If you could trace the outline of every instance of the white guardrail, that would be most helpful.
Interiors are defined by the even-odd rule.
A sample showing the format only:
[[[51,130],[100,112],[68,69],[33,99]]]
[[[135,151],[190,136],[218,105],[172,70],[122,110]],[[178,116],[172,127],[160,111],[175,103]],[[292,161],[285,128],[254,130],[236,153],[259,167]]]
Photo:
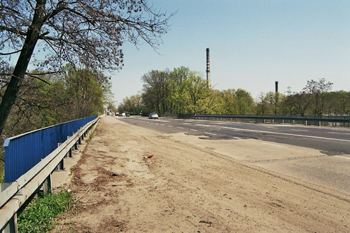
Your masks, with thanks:
[[[52,152],[31,169],[8,186],[4,191],[0,193],[0,232],[17,232],[17,212],[19,209],[47,180],[50,185],[51,181],[51,174],[60,164],[73,147],[76,147],[78,142],[85,136],[87,131],[100,119],[96,117],[96,119],[88,123],[65,141],[65,142],[61,144]]]

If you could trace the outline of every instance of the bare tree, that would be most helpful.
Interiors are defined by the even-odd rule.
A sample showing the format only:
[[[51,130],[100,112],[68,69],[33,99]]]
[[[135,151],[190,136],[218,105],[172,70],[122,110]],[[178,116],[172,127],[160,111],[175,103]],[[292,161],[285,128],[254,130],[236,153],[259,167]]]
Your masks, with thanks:
[[[328,82],[323,78],[318,80],[318,82],[313,80],[309,81],[307,81],[307,85],[303,88],[303,91],[312,95],[314,100],[313,104],[314,106],[314,115],[323,115],[327,96],[326,93],[331,90],[333,83],[329,82]]]
[[[257,104],[256,113],[258,115],[268,115],[272,114],[272,106],[270,102],[269,101],[268,94],[261,92],[256,99]]]
[[[0,2],[0,62],[7,61],[11,57],[17,59],[1,102],[0,109],[0,135],[10,111],[17,97],[20,86],[30,63],[39,69],[44,69],[52,72],[57,70],[63,65],[68,62],[78,66],[95,70],[112,69],[120,69],[123,65],[123,53],[121,49],[123,42],[130,41],[136,45],[143,41],[155,48],[162,42],[160,38],[168,28],[167,24],[169,17],[162,13],[153,10],[145,0],[10,0]]]
[[[296,113],[302,115],[300,116],[305,116],[308,109],[312,101],[312,95],[304,92],[299,92],[301,93],[296,93],[293,95],[289,96],[289,104],[293,106]]]

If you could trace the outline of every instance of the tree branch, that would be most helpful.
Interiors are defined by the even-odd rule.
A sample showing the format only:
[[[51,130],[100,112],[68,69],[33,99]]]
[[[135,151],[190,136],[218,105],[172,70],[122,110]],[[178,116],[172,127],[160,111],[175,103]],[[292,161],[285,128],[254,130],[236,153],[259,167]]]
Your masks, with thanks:
[[[23,50],[18,50],[13,52],[7,53],[0,53],[0,55],[5,55],[3,56],[8,55],[9,55],[21,52]]]
[[[43,79],[35,75],[31,74],[26,74],[29,76],[37,79],[49,85],[50,85],[52,84]]]
[[[0,26],[0,31],[6,31],[11,32],[15,34],[19,34],[23,36],[26,36],[27,34],[28,33],[18,30],[18,28],[14,28],[8,27],[1,25]]]

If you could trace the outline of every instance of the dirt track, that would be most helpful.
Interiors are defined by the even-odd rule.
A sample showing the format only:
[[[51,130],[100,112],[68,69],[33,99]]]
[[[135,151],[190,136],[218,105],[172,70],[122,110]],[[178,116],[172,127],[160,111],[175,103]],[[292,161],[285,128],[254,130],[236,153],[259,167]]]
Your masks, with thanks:
[[[126,124],[111,117],[102,117],[92,139],[85,148],[76,166],[72,168],[71,182],[66,184],[72,191],[77,204],[75,208],[60,217],[60,223],[53,232],[200,232],[350,232],[350,196],[272,172],[263,168],[250,165],[225,155],[184,142],[169,135],[162,135],[149,130]],[[66,181],[63,173],[58,172],[59,179]],[[144,158],[152,154],[153,158]]]

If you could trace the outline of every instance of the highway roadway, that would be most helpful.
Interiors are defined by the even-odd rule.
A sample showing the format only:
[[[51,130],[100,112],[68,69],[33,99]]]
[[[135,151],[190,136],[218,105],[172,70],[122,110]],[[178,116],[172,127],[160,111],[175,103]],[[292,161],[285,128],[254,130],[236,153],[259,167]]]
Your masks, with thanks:
[[[280,156],[275,156],[272,160],[269,154],[263,155],[258,158],[251,158],[248,160],[244,156],[238,159],[278,172],[295,177],[345,193],[350,194],[350,129],[331,127],[323,127],[280,124],[262,124],[222,121],[217,121],[182,119],[161,118],[157,119],[149,119],[145,117],[118,117],[118,119],[130,124],[154,130],[164,134],[184,133],[215,142],[215,140],[226,140],[230,139],[242,142],[246,139],[257,139],[255,144],[265,142],[259,146],[273,145],[277,148],[280,148]],[[288,150],[296,150],[297,147],[308,149],[319,152],[318,156],[315,152],[306,151],[304,155],[299,155],[295,157],[289,155],[283,156],[283,152]],[[220,147],[215,149],[220,152]]]

